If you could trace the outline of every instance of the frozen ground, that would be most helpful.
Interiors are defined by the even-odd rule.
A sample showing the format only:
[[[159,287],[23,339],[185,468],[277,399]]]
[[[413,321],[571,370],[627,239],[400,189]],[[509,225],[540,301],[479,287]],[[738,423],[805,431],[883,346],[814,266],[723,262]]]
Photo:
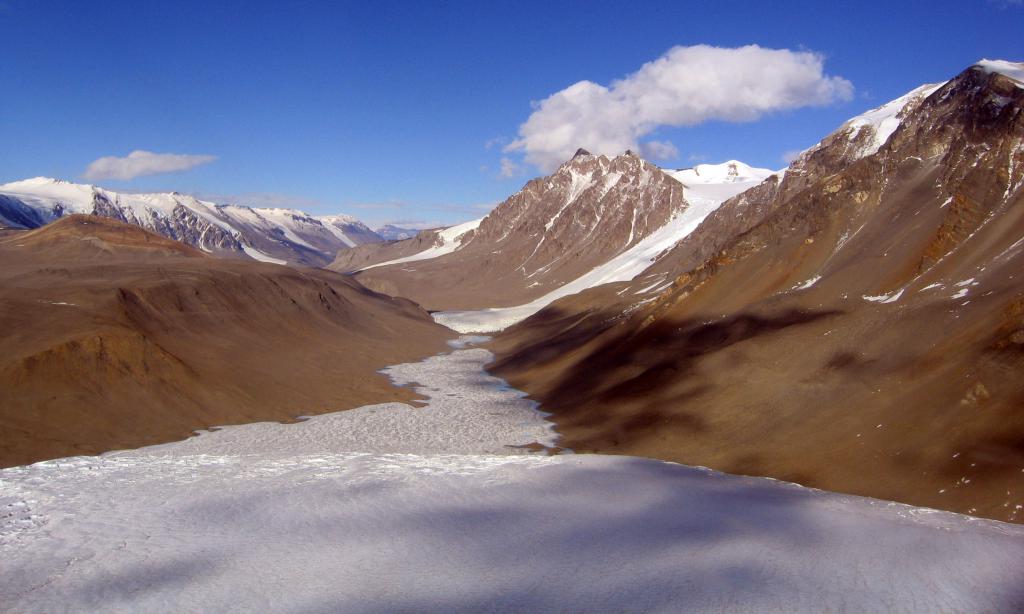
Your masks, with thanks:
[[[478,373],[484,351],[472,348],[391,369],[395,380],[429,382],[430,401],[421,409],[389,403],[290,425],[265,424],[226,428],[179,443],[96,457],[74,457],[0,471],[0,610],[15,612],[186,612],[711,611],[745,612],[844,611],[1019,611],[1024,605],[1024,527],[808,489],[767,479],[738,477],[653,460],[589,455],[537,456],[503,446],[552,436],[551,429],[526,399]]]
[[[424,360],[390,367],[384,371],[397,385],[410,386],[429,399],[424,406],[399,403],[386,403],[315,416],[294,424],[260,423],[222,428],[181,442],[141,449],[138,453],[176,456],[201,454],[230,455],[260,454],[274,455],[329,454],[351,452],[430,454],[525,454],[525,450],[513,447],[537,443],[553,447],[557,438],[551,423],[522,392],[508,387],[501,379],[488,375],[482,368],[494,358],[487,350],[470,347]]]

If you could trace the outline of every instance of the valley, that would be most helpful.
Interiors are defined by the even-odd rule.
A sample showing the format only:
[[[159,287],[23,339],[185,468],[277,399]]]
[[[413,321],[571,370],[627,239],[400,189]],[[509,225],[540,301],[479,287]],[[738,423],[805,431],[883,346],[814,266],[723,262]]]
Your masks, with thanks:
[[[547,608],[670,611],[680,608],[750,612],[778,609],[813,610],[824,601],[853,610],[894,609],[926,612],[944,608],[1009,611],[1024,604],[1014,565],[1024,554],[1024,528],[876,500],[824,492],[762,478],[746,478],[652,460],[619,456],[531,453],[528,444],[555,445],[557,436],[533,403],[482,370],[491,354],[472,345],[487,339],[462,338],[446,353],[384,370],[396,385],[413,385],[424,400],[416,405],[389,403],[313,417],[294,424],[261,423],[221,428],[180,442],[93,457],[74,457],[1,470],[0,591],[20,610],[103,610],[285,609],[299,603],[306,610],[389,611]],[[723,591],[718,577],[743,578],[735,590]]]
[[[823,55],[750,46],[723,51],[778,64],[770,80],[702,107],[702,90],[691,88],[684,105],[660,88],[691,86],[665,66],[724,49],[680,46],[608,87],[585,79],[538,102],[516,138],[492,137],[482,147],[499,155],[499,167],[473,164],[481,175],[522,186],[501,201],[418,204],[454,223],[403,215],[416,206],[390,195],[389,189],[435,189],[386,159],[368,172],[355,155],[344,160],[388,185],[373,199],[355,190],[343,200],[377,230],[349,214],[309,214],[295,207],[324,201],[238,191],[251,202],[126,186],[133,178],[212,164],[216,156],[143,152],[94,160],[76,182],[39,176],[0,185],[0,611],[270,611],[319,612],[548,611],[810,611],[1012,612],[1024,609],[1024,238],[1024,63],[984,59],[849,118],[802,151],[786,151],[784,168],[679,152],[657,127],[757,121],[761,103],[782,111],[801,107],[773,89],[795,69],[800,101],[859,103],[848,80],[822,73]],[[743,65],[700,80],[703,60],[686,73],[712,93]],[[576,113],[586,142],[558,144],[575,133],[549,118]],[[117,190],[87,183],[110,164]],[[422,164],[436,174],[453,162],[440,154]],[[657,95],[633,100],[636,87]],[[615,121],[587,123],[607,111]]]

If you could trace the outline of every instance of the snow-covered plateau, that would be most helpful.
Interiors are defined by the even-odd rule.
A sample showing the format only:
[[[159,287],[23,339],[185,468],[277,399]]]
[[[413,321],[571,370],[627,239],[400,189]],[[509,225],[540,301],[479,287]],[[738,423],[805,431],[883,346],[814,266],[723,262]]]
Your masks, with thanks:
[[[387,371],[397,384],[412,385],[428,399],[418,407],[393,402],[321,416],[292,424],[265,423],[219,429],[176,443],[94,457],[74,457],[0,470],[0,610],[15,612],[98,611],[117,612],[275,611],[279,612],[584,611],[852,611],[1019,611],[1024,604],[1020,565],[1024,558],[1024,527],[870,499],[824,492],[762,478],[741,477],[647,459],[590,455],[540,456],[516,445],[554,443],[555,433],[532,402],[481,370],[491,355],[481,348],[467,347]]]

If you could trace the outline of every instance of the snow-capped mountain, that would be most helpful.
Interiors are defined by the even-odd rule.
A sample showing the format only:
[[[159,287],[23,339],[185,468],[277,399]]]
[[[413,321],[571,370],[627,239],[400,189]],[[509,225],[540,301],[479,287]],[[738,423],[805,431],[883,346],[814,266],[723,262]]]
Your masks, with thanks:
[[[438,233],[385,247],[370,247],[339,255],[338,270],[365,270],[358,275],[364,283],[379,290],[412,298],[431,309],[473,309],[515,306],[532,301],[588,273],[634,247],[689,209],[682,184],[654,165],[629,152],[616,157],[596,156],[581,149],[550,176],[534,179],[483,218],[452,230],[459,238],[448,242]]]
[[[328,268],[341,272],[365,271],[373,268],[433,259],[459,250],[469,239],[482,220],[482,218],[445,228],[431,229],[419,231],[413,238],[395,242],[379,243],[341,252]]]
[[[630,281],[600,286],[560,300],[498,337],[499,360],[492,370],[543,403],[574,450],[642,455],[701,464],[729,472],[774,476],[820,487],[1016,522],[1024,521],[1023,379],[1016,376],[1024,364],[1024,82],[1024,64],[982,60],[941,85],[927,85],[846,122],[784,170],[728,200]]]
[[[400,241],[413,238],[422,231],[420,229],[403,227],[390,224],[386,224],[375,229],[375,232],[379,235],[386,241]]]
[[[355,218],[344,216],[313,217],[295,209],[263,208],[217,204],[176,192],[143,194],[113,192],[99,187],[40,177],[0,185],[0,224],[15,228],[31,229],[47,224],[65,215],[75,213],[99,215],[134,224],[216,255],[246,257],[268,262],[321,266],[330,262],[339,250],[381,240],[379,236]]]
[[[497,300],[478,309],[444,311],[435,315],[438,321],[463,332],[493,332],[530,316],[555,300],[600,284],[628,280],[647,268],[658,255],[673,246],[725,200],[760,183],[774,171],[753,167],[735,160],[674,171],[659,169],[630,153],[616,158],[598,157],[581,150],[552,176],[535,180],[484,218],[442,231],[425,231],[413,240],[384,245],[367,246],[340,253],[332,268],[342,271],[362,271],[360,279],[384,292],[416,291],[413,297],[424,301],[433,289],[409,289],[407,278],[415,276],[407,264],[420,261],[414,272],[422,273],[422,266],[434,267],[432,260],[448,254],[454,255],[435,264],[450,271],[496,260],[484,277],[514,262],[494,258],[499,254],[516,253],[521,265],[502,290],[526,289],[520,295],[528,300],[503,306]],[[497,299],[495,292],[487,291],[487,300]]]
[[[699,224],[725,200],[754,186],[773,174],[771,170],[751,167],[741,162],[734,160],[719,164],[707,164],[688,169],[664,172],[683,184],[686,208],[662,226],[631,246],[578,277],[524,304],[507,307],[478,310],[458,310],[435,313],[435,320],[461,332],[492,332],[499,331],[532,315],[558,299],[578,293],[589,288],[614,282],[631,280],[646,269],[661,255],[697,228]],[[648,288],[664,287],[661,279]]]

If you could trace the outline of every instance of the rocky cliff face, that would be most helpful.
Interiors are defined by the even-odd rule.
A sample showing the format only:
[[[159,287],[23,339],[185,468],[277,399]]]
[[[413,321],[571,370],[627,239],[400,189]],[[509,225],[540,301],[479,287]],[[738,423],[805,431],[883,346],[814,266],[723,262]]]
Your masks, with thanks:
[[[1024,278],[1024,84],[1000,63],[979,63],[943,84],[926,86],[851,121],[798,158],[790,168],[724,203],[693,232],[632,282],[604,286],[558,302],[499,337],[497,371],[541,400],[559,425],[569,448],[648,455],[735,472],[775,476],[826,488],[1015,521],[1024,521],[1024,382],[1024,318]]]
[[[594,156],[582,150],[551,175],[528,182],[523,189],[499,205],[471,231],[462,236],[457,250],[428,260],[373,268],[359,275],[368,286],[383,289],[411,298],[431,309],[467,309],[508,306],[527,302],[580,276],[631,247],[686,208],[682,185],[657,167],[630,153],[616,157]]]
[[[177,193],[141,194],[122,194],[87,185],[80,185],[43,177],[0,185],[0,223],[13,228],[36,228],[73,212],[102,216],[136,225],[216,255],[318,266],[328,264],[340,250],[381,239],[357,219],[346,216],[329,216],[317,218],[292,209],[253,208],[234,205],[219,205]]]

